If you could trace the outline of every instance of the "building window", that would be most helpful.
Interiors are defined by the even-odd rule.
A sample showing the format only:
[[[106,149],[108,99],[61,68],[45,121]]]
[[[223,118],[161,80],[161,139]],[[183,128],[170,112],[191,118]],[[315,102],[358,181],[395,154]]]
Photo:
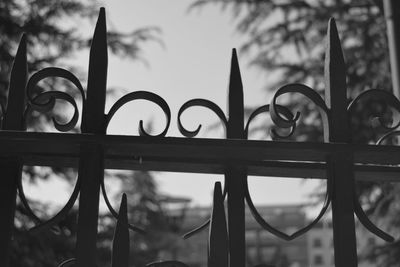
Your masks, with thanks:
[[[323,259],[322,255],[317,254],[317,255],[314,256],[314,264],[317,265],[323,265],[324,261],[323,263]]]
[[[322,242],[320,238],[315,238],[313,241],[313,247],[318,247],[316,248],[322,247]]]

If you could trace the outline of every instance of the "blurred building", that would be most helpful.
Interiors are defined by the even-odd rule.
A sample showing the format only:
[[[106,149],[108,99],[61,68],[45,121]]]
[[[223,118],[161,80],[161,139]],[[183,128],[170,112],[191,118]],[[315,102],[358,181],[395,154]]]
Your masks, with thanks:
[[[334,266],[333,242],[332,225],[330,220],[321,221],[312,229],[307,233],[291,241],[284,241],[263,230],[254,219],[249,210],[246,210],[246,239],[247,249],[246,253],[247,261],[247,266],[251,267],[261,263],[277,267],[330,267]],[[267,222],[278,229],[287,233],[292,233],[305,226],[308,221],[304,210],[304,206],[300,205],[275,205],[273,206],[261,206],[257,207],[258,211]],[[186,240],[179,239],[173,254],[165,253],[163,259],[175,259],[184,262],[192,267],[207,267],[207,251],[208,229],[204,230]],[[210,215],[211,209],[207,207],[195,207],[187,209],[181,226],[181,232],[186,232],[200,225],[208,219]],[[383,244],[383,241],[364,230],[357,222],[357,234],[359,253],[360,256],[372,246],[378,244]],[[360,260],[359,267],[369,267],[376,266],[376,263],[370,263]]]
[[[308,266],[307,243],[306,235],[289,242],[277,238],[261,228],[253,218],[249,210],[246,210],[246,228],[247,260],[248,266],[254,266],[261,263],[270,264],[284,267],[297,267]],[[306,224],[306,217],[301,206],[297,205],[286,206],[278,205],[276,206],[262,206],[258,207],[259,213],[272,225],[285,232],[293,232]],[[179,248],[175,259],[182,261],[192,267],[207,267],[207,250],[208,230],[206,229],[201,232],[193,236],[186,240],[179,241]],[[182,223],[182,232],[189,231],[200,225],[208,219],[210,215],[211,209],[207,207],[195,207],[186,210],[185,214],[185,218]]]
[[[254,266],[261,263],[285,267],[293,266],[308,266],[307,247],[307,238],[303,236],[289,242],[278,238],[261,228],[254,219],[249,210],[246,210],[246,233],[247,255],[247,260],[248,266]],[[269,224],[286,233],[292,233],[306,225],[306,217],[302,206],[289,206],[277,205],[275,206],[263,206],[257,207],[258,211],[261,215]]]
[[[308,247],[307,247],[309,263],[309,266],[322,267],[330,267],[334,266],[334,258],[333,239],[332,224],[330,220],[325,220],[319,222],[315,227],[306,234],[308,242],[307,243]],[[367,231],[357,220],[356,223],[357,250],[359,257],[359,267],[372,267],[379,266],[379,260],[373,261],[369,261],[365,258],[374,246],[386,244],[384,243],[386,242]]]

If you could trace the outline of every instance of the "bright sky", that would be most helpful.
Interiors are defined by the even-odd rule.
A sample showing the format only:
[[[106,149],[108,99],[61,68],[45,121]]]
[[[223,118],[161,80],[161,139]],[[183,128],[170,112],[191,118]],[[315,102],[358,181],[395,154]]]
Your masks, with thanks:
[[[129,1],[125,0],[106,1],[108,28],[114,27],[121,31],[128,31],[146,26],[158,26],[163,30],[162,39],[165,44],[165,48],[155,44],[145,47],[144,57],[149,62],[150,68],[139,62],[109,56],[108,86],[124,88],[128,91],[147,90],[158,94],[166,100],[172,110],[172,120],[168,136],[183,136],[177,131],[176,121],[177,111],[183,103],[194,98],[205,98],[214,102],[226,111],[228,78],[231,52],[232,47],[239,47],[243,40],[234,30],[234,22],[229,13],[223,13],[218,6],[209,6],[201,10],[187,11],[191,1],[183,0],[164,1],[154,0]],[[307,201],[307,195],[317,183],[296,179],[271,179],[256,177],[250,179],[250,188],[255,204],[297,203]],[[174,173],[155,173],[161,191],[168,194],[192,198],[194,205],[209,205],[211,201],[211,193],[214,179],[222,179],[217,175],[182,174]],[[159,133],[164,126],[164,116],[160,110],[151,104],[133,102],[119,111],[111,122],[108,134],[137,134],[138,120],[143,119],[147,121],[154,120],[153,129]],[[249,68],[245,57],[239,55],[245,96],[245,105],[254,107],[269,103],[270,98],[262,89],[271,77],[253,68]],[[188,111],[184,119],[188,129],[194,129],[198,124],[211,125],[219,120],[208,111],[200,108]],[[223,137],[223,131],[204,131],[200,137],[219,138]],[[116,99],[108,98],[107,103],[107,111]],[[87,69],[88,59],[83,58],[81,67]]]

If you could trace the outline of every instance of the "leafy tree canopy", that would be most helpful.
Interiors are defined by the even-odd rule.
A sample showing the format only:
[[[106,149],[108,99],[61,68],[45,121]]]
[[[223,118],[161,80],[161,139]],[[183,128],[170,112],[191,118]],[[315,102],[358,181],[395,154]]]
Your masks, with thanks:
[[[30,72],[43,68],[69,58],[76,52],[89,47],[94,28],[94,24],[98,13],[99,3],[93,0],[86,0],[80,1],[72,0],[5,0],[0,2],[0,90],[3,96],[2,103],[4,104],[4,93],[7,87],[10,70],[17,46],[23,32],[28,35],[28,59]],[[147,27],[145,28],[135,29],[130,32],[122,32],[112,29],[108,29],[108,42],[110,51],[118,56],[130,58],[134,60],[143,60],[142,51],[143,45],[150,40],[160,42],[160,29],[156,27]],[[88,35],[80,30],[86,26],[90,29]]]

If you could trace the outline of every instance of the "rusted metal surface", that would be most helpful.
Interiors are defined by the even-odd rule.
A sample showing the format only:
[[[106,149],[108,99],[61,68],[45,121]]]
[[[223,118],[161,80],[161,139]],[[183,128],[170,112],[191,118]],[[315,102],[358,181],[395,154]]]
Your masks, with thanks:
[[[357,267],[354,213],[369,231],[387,241],[394,241],[392,237],[374,225],[364,213],[355,193],[355,180],[386,181],[399,181],[398,174],[400,170],[400,147],[379,145],[400,134],[399,124],[387,127],[382,117],[378,121],[388,129],[375,146],[352,144],[350,119],[357,105],[361,105],[364,98],[375,98],[400,112],[400,101],[393,95],[381,90],[371,90],[363,92],[348,105],[346,94],[346,72],[338,34],[334,20],[329,20],[325,67],[326,90],[324,98],[311,88],[301,84],[284,85],[277,90],[270,103],[256,108],[245,122],[242,84],[236,50],[232,55],[228,97],[228,113],[224,112],[218,105],[206,99],[192,99],[182,105],[178,113],[178,128],[185,137],[195,137],[201,129],[201,124],[194,130],[187,130],[181,120],[181,115],[188,109],[195,106],[207,108],[216,114],[226,130],[226,139],[213,139],[166,137],[172,120],[169,106],[163,98],[151,92],[141,91],[132,92],[117,100],[108,113],[104,113],[107,84],[107,48],[105,10],[101,8],[90,52],[87,97],[78,78],[69,71],[53,67],[37,71],[27,82],[25,36],[21,41],[11,76],[8,104],[0,134],[0,169],[3,174],[0,201],[5,217],[0,220],[0,266],[7,266],[15,208],[16,188],[27,212],[36,224],[30,231],[42,231],[50,228],[62,220],[72,208],[79,195],[79,214],[75,258],[62,262],[60,266],[94,267],[96,260],[96,246],[98,219],[99,198],[102,193],[110,213],[117,219],[111,266],[120,267],[129,266],[129,230],[144,232],[140,227],[129,224],[127,217],[127,195],[122,196],[120,209],[117,213],[111,205],[104,185],[104,168],[172,171],[225,174],[225,182],[223,190],[219,182],[215,185],[212,215],[210,219],[186,235],[186,239],[209,226],[209,266],[228,267],[245,267],[246,254],[244,209],[247,204],[256,221],[267,231],[281,239],[292,240],[306,233],[321,219],[332,203],[335,258],[335,266]],[[267,222],[271,218],[263,218],[258,212],[252,201],[247,182],[248,175],[273,176],[323,179],[327,180],[326,194],[321,211],[310,224],[294,233],[288,235]],[[21,167],[23,165],[70,166],[78,167],[78,178],[73,192],[62,210],[47,221],[41,221],[32,210],[25,196],[21,182]],[[275,138],[288,138],[295,132],[300,115],[279,104],[278,97],[290,93],[300,93],[314,103],[321,115],[325,139],[324,143],[265,141],[247,140],[249,126],[255,117],[262,113],[269,113],[275,125],[270,134]],[[75,128],[79,119],[78,101],[66,92],[50,91],[34,94],[34,88],[39,82],[49,77],[61,77],[72,83],[79,92],[82,106],[81,134],[57,133],[25,133],[23,121],[31,110],[42,112],[53,110],[56,100],[66,101],[73,107],[74,113],[69,122],[61,123],[53,119],[55,129],[65,132]],[[123,105],[136,100],[146,100],[160,107],[167,118],[163,131],[154,135],[145,131],[142,120],[139,124],[139,136],[127,136],[107,135],[107,128],[114,115]],[[146,266],[188,266],[171,258],[171,260],[150,263]],[[227,198],[227,222],[225,215],[225,198]],[[287,129],[285,135],[277,128]]]

